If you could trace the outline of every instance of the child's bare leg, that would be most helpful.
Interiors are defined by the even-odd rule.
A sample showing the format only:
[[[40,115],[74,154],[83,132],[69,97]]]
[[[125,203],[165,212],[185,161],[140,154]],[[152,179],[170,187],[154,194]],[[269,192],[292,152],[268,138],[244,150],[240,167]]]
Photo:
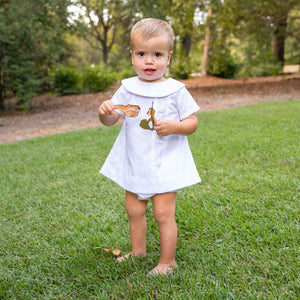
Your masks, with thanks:
[[[146,220],[145,213],[147,206],[148,201],[142,200],[138,200],[137,195],[130,192],[126,191],[125,202],[125,206],[129,219],[129,227],[131,243],[132,248],[131,252],[117,259],[118,261],[122,261],[130,256],[146,256],[146,229],[147,225]]]
[[[165,274],[173,270],[176,266],[175,256],[176,252],[177,238],[177,225],[175,219],[175,211],[176,205],[177,193],[173,192],[171,193],[157,194],[152,198],[153,204],[153,210],[154,216],[158,225],[160,233],[160,238],[161,254],[160,259],[158,264],[148,275],[161,274]]]

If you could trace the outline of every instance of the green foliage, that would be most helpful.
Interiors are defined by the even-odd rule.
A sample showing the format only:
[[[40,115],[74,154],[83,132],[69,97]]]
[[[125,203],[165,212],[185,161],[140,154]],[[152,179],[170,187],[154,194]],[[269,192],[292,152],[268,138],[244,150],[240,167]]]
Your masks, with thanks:
[[[109,55],[116,42],[117,37],[121,39],[123,37],[118,35],[122,32],[124,36],[128,36],[129,27],[131,28],[135,13],[135,1],[126,1],[114,0],[106,1],[102,0],[94,1],[74,0],[73,4],[85,9],[85,17],[89,19],[89,24],[84,20],[83,16],[77,21],[79,30],[78,32],[82,37],[88,41],[92,48],[98,49],[102,55],[102,62],[108,65],[109,59]]]
[[[133,259],[118,265],[112,255],[94,247],[100,246],[113,248],[119,247],[123,253],[130,250],[128,220],[124,206],[124,191],[108,179],[100,176],[98,172],[110,150],[119,131],[119,126],[97,128],[40,138],[9,144],[0,145],[0,299],[215,299],[299,299],[299,292],[299,168],[300,149],[299,130],[300,126],[299,111],[300,101],[282,101],[222,111],[198,113],[199,130],[188,138],[203,183],[179,191],[176,213],[178,228],[177,271],[168,277],[146,277],[147,272],[155,266],[159,258],[159,235],[150,203],[146,214],[148,223],[147,240],[148,257]]]
[[[289,35],[285,41],[285,64],[300,64],[300,39],[294,37],[299,37],[300,35],[300,21],[299,23],[300,6],[299,8],[294,10],[289,13],[289,17],[290,22],[288,22],[287,32],[291,33],[293,33]]]
[[[276,76],[280,74],[282,70],[282,67],[280,63],[267,63],[253,64],[249,64],[245,63],[247,64],[242,65],[236,75],[236,77],[241,78],[258,77],[267,76]]]
[[[207,70],[210,75],[218,76],[224,78],[234,78],[236,73],[238,70],[238,65],[234,60],[228,51],[221,51],[219,52],[213,52],[210,57]]]
[[[94,93],[102,91],[106,91],[115,81],[116,80],[116,76],[113,72],[107,71],[106,72],[102,66],[97,66],[99,67],[85,69],[83,73],[82,74],[82,83],[83,91],[89,93]]]
[[[135,22],[144,17],[157,17],[168,21],[174,30],[175,36],[174,62],[171,67],[171,75],[180,79],[188,79],[190,72],[200,72],[205,28],[208,24],[211,30],[210,59],[208,70],[210,74],[228,78],[239,76],[245,77],[278,74],[277,61],[273,69],[269,56],[279,56],[282,60],[282,51],[274,51],[285,49],[285,63],[290,64],[299,64],[299,39],[300,27],[297,16],[299,15],[299,0],[277,1],[247,1],[231,0],[203,1],[181,0],[171,1],[147,0],[109,1],[100,0],[94,1],[74,0],[22,0],[3,0],[0,5],[0,107],[3,108],[3,96],[17,98],[20,105],[27,106],[32,97],[49,89],[48,78],[49,71],[56,65],[71,65],[79,69],[86,65],[97,64],[104,61],[117,72],[118,79],[135,75],[131,68],[126,69],[130,60],[129,49],[129,30]],[[105,89],[109,85],[110,77],[106,72],[89,70],[81,74],[80,93]],[[85,16],[70,19],[67,7],[71,4],[85,9]],[[59,88],[65,93],[78,93],[78,85],[66,88],[61,84]],[[210,20],[205,19],[209,8],[213,9]],[[83,44],[80,38],[87,40]],[[278,46],[272,48],[272,44]]]
[[[224,72],[226,77],[231,77],[240,70],[235,68],[241,63],[244,68],[240,72],[251,76],[252,73],[256,75],[276,74],[278,66],[277,61],[283,62],[283,51],[285,60],[292,61],[299,60],[299,39],[295,38],[299,36],[300,28],[298,19],[294,17],[299,15],[299,1],[295,0],[279,1],[274,0],[266,1],[250,1],[228,0],[226,1],[209,1],[213,11],[213,15],[209,23],[212,32],[211,37],[210,53],[212,60],[216,61],[211,67],[210,72],[219,74]],[[227,52],[231,53],[233,60],[227,57]],[[273,68],[267,64],[275,63],[276,67]],[[269,59],[273,57],[273,62]]]
[[[55,69],[52,73],[53,83],[53,87],[55,91],[60,93],[60,95],[66,95],[84,93],[94,93],[102,91],[106,91],[116,80],[116,74],[108,70],[106,70],[101,66],[95,66],[97,67],[86,68],[81,72],[71,67],[60,67]]]
[[[26,105],[29,100],[43,89],[45,81],[48,71],[53,63],[63,59],[67,51],[64,39],[64,33],[66,30],[66,5],[69,0],[55,0],[51,1],[41,0],[34,1],[28,0],[21,1],[11,0],[0,5],[0,68],[1,72],[0,93],[9,96],[15,96],[20,104]]]
[[[137,75],[132,65],[129,66],[124,68],[124,69],[117,73],[117,78],[119,81],[123,79],[132,77],[137,76]]]
[[[170,66],[170,76],[175,78],[178,79],[187,79],[189,78],[192,71],[189,64],[188,65],[187,60],[181,59],[183,60],[175,61],[174,63],[172,62]]]
[[[81,89],[81,80],[79,72],[74,69],[75,68],[67,67],[63,67],[55,69],[53,77],[54,77],[53,84],[54,89],[55,91],[60,93],[60,95],[79,94]]]

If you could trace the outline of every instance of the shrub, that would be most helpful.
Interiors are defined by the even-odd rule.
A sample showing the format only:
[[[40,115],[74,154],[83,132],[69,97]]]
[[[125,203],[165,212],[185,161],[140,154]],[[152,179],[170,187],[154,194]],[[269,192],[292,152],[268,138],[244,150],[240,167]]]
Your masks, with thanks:
[[[170,71],[171,76],[177,79],[188,79],[192,71],[189,65],[186,61],[183,60],[175,63],[173,63],[171,64]]]
[[[70,67],[61,67],[54,70],[52,74],[53,82],[53,87],[55,91],[60,93],[60,95],[66,95],[84,93],[82,92],[90,93],[94,93],[107,90],[114,82],[117,76],[112,72],[104,70],[104,68],[100,66],[93,68],[86,68],[82,73]]]
[[[237,63],[235,63],[235,62],[229,53],[224,53],[220,52],[215,54],[211,56],[208,66],[208,70],[207,70],[210,75],[212,75],[224,78],[234,78],[236,73],[237,72],[239,68]]]
[[[116,76],[113,72],[105,71],[102,67],[98,66],[99,67],[85,69],[82,75],[82,83],[83,91],[89,93],[94,93],[102,91],[105,91],[114,83]]]
[[[123,70],[118,73],[117,78],[119,80],[123,80],[123,79],[132,77],[137,76],[137,75],[133,67],[134,66],[130,66],[123,69]]]
[[[53,85],[55,91],[60,93],[61,95],[78,94],[81,92],[80,83],[80,74],[75,69],[68,67],[66,67],[56,68],[53,75],[54,79]]]
[[[237,77],[242,78],[256,77],[269,76],[275,76],[279,75],[282,70],[282,68],[281,64],[275,63],[262,63],[258,64],[245,64],[242,66],[237,74]]]

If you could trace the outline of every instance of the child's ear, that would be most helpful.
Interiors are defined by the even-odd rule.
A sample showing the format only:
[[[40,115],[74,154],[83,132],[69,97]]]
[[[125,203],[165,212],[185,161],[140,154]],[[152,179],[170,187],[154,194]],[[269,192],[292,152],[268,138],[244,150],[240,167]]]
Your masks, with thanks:
[[[131,60],[132,60],[132,56],[133,52],[131,48],[130,52],[131,56]],[[133,60],[132,63],[133,65]]]

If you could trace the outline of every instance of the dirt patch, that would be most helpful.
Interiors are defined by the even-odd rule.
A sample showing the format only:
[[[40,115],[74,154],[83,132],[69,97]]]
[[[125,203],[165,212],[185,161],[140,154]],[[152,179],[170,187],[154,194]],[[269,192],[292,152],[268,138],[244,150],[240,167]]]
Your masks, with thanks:
[[[111,97],[118,87],[117,86],[106,92],[93,94],[77,95],[59,97],[51,95],[45,95],[32,99],[32,109],[25,114],[21,112],[12,111],[0,112],[0,144],[59,133],[92,127],[101,126],[98,117],[97,111],[100,104]],[[300,99],[300,75],[291,75],[288,76],[252,78],[247,80],[231,80],[212,77],[202,77],[183,81],[194,98],[200,106],[202,111],[225,109],[271,101],[276,101]]]

